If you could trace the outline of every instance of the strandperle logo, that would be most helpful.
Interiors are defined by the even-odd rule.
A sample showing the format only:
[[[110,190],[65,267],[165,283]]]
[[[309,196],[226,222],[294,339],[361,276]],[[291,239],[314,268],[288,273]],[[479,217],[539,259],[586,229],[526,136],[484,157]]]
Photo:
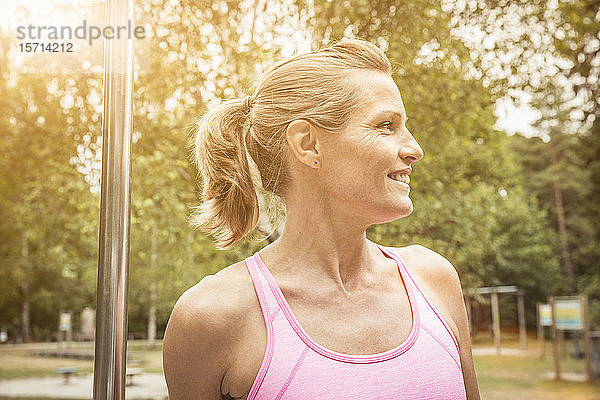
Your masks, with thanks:
[[[130,19],[126,25],[111,26],[109,25],[101,27],[94,25],[88,25],[86,20],[83,20],[82,24],[75,27],[69,26],[60,26],[48,25],[40,26],[36,25],[20,26],[17,27],[17,40],[35,40],[39,41],[52,40],[68,40],[77,39],[88,40],[88,45],[92,45],[93,41],[102,38],[109,39],[131,39],[134,37],[137,39],[144,39],[146,35],[144,26],[135,26]]]

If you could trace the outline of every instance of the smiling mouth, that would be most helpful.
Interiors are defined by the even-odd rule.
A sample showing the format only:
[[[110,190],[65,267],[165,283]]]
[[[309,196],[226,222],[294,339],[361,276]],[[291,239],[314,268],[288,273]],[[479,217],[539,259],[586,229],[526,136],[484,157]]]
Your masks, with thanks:
[[[388,177],[395,181],[407,184],[407,186],[410,182],[410,180],[409,175],[397,174],[389,174]]]

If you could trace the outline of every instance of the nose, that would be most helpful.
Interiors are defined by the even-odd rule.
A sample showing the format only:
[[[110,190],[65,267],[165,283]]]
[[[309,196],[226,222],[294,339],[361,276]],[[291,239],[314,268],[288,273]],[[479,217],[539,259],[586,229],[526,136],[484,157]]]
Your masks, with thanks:
[[[403,140],[402,146],[399,152],[399,155],[401,158],[409,160],[409,163],[413,163],[422,159],[424,154],[422,149],[418,143],[412,135],[409,130],[405,128],[405,134],[406,132],[405,140]]]

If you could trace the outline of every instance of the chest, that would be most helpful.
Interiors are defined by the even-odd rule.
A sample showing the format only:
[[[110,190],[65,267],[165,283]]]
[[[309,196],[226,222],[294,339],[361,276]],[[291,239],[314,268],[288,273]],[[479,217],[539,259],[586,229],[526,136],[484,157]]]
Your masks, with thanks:
[[[387,278],[356,296],[340,296],[325,290],[317,290],[313,287],[308,291],[302,285],[286,284],[285,278],[277,277],[279,291],[273,291],[280,294],[279,304],[270,304],[276,308],[282,305],[287,306],[290,315],[283,316],[281,311],[277,317],[280,323],[296,323],[308,338],[324,348],[334,352],[353,355],[367,355],[385,352],[407,342],[416,316],[412,309],[425,307],[424,299],[416,293],[418,289],[411,281],[405,282],[406,277],[399,278],[395,269]],[[260,305],[256,301],[256,306],[251,309],[237,345],[232,351],[235,358],[223,381],[223,393],[229,393],[231,398],[246,399],[265,359],[266,351],[267,331]],[[447,311],[444,301],[419,278],[417,273],[412,274],[423,295],[439,312],[456,336],[457,329]],[[431,346],[438,346],[434,339],[431,344],[422,349],[422,354],[429,354]]]
[[[301,294],[297,296],[291,293],[287,295],[289,305],[292,311],[291,319],[293,324],[294,318],[299,325],[313,341],[326,348],[333,351],[346,354],[373,354],[383,352],[400,344],[408,336],[412,326],[412,318],[411,305],[406,292],[402,287],[395,291],[380,292],[372,291],[363,295],[349,298],[340,298],[325,294],[306,297]]]
[[[410,334],[413,320],[411,305],[406,291],[403,286],[385,291],[372,291],[363,295],[346,298],[340,298],[324,292],[314,292],[309,295],[299,291],[281,289],[291,313],[290,318],[296,321],[310,339],[326,349],[340,353],[358,355],[382,353],[403,343]],[[247,397],[265,356],[267,334],[264,319],[260,308],[255,308],[248,317],[248,322],[238,344],[234,362],[224,381],[232,398],[243,399]],[[283,315],[278,315],[283,323],[292,323]]]

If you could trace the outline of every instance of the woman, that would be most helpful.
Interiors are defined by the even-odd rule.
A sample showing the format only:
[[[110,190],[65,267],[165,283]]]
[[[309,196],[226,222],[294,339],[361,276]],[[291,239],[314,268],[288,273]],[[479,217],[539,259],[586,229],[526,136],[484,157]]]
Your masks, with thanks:
[[[383,247],[366,239],[366,228],[410,215],[413,206],[409,197],[411,165],[424,157],[421,149],[405,125],[407,116],[387,58],[376,46],[361,40],[347,40],[317,51],[292,57],[271,68],[256,84],[252,96],[228,101],[202,117],[198,127],[195,154],[203,179],[203,203],[196,216],[198,224],[214,234],[221,248],[232,246],[253,230],[259,218],[258,186],[282,198],[287,212],[282,236],[252,256],[204,279],[181,296],[170,318],[163,344],[164,369],[171,400],[186,399],[479,399],[471,352],[471,345],[461,288],[455,268],[443,257],[420,245],[396,248]]]

